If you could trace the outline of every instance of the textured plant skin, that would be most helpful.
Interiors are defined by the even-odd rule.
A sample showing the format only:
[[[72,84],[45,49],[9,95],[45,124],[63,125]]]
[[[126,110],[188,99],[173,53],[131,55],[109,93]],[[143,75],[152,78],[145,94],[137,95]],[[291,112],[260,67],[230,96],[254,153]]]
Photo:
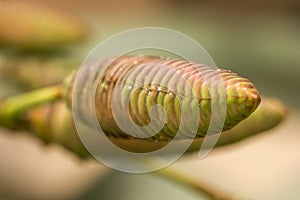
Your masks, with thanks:
[[[25,115],[24,114],[16,121],[15,128],[28,131],[41,139],[46,143],[57,143],[65,147],[78,156],[83,158],[89,156],[89,154],[81,142],[79,138],[74,125],[72,113],[68,108],[64,101],[59,101],[54,103],[50,103],[38,106],[27,111]],[[287,107],[277,99],[267,98],[263,98],[261,104],[255,112],[248,118],[230,130],[222,133],[216,145],[217,147],[231,144],[273,128],[282,122],[285,118],[287,114]],[[169,142],[165,141],[153,141],[131,138],[121,138],[109,137],[112,142],[124,149],[134,152],[147,152],[156,150],[164,146]],[[199,138],[194,140],[187,152],[193,152],[198,151],[202,144],[204,138]],[[189,140],[184,140],[182,141],[177,141],[178,145],[183,145]]]
[[[58,47],[65,44],[76,42],[83,39],[86,34],[86,28],[76,19],[70,15],[49,8],[36,3],[21,1],[0,1],[0,44],[19,48],[32,49],[46,49]]]
[[[216,99],[216,104],[221,104],[226,101],[220,97],[226,96],[227,111],[223,131],[229,130],[250,115],[256,109],[260,102],[260,97],[254,85],[248,80],[237,75],[228,70],[223,70],[219,69],[217,72],[210,67],[205,65],[197,70],[196,64],[185,60],[167,59],[161,57],[151,56],[122,56],[113,61],[105,71],[101,75],[98,82],[96,91],[95,108],[98,120],[102,128],[108,136],[126,138],[130,137],[120,129],[116,123],[112,114],[111,101],[114,88],[117,84],[121,84],[120,104],[123,104],[122,99],[131,92],[133,92],[129,101],[129,108],[130,116],[120,110],[116,110],[120,118],[127,119],[131,117],[135,123],[141,126],[144,126],[150,123],[149,111],[152,106],[156,104],[160,105],[166,110],[167,118],[167,122],[159,133],[147,139],[162,140],[170,140],[177,134],[180,123],[180,119],[182,111],[180,107],[179,99],[182,98],[182,105],[183,109],[194,111],[196,106],[200,109],[199,113],[191,113],[199,116],[199,123],[196,137],[203,137],[206,133],[210,124],[211,115],[212,99]],[[218,76],[223,80],[224,91],[217,89],[210,90],[207,81]],[[72,98],[72,91],[73,77],[67,81],[66,86],[70,90],[66,92],[69,103]],[[133,70],[140,66],[146,65],[152,63],[162,67],[145,67],[137,73]],[[133,91],[132,87],[127,86],[134,86],[137,79],[144,80],[141,87]],[[180,79],[186,79],[191,87],[187,89]],[[102,62],[97,62],[96,65],[101,66],[112,61],[109,59]],[[194,134],[187,134],[183,137],[187,139],[194,138]],[[188,133],[190,124],[185,124],[184,130]],[[177,88],[176,92],[168,88]],[[194,97],[190,96],[194,91]],[[227,92],[223,96],[221,92]],[[209,78],[205,81],[204,76]],[[91,84],[86,84],[87,87]]]
[[[216,145],[217,147],[223,146],[237,142],[238,142],[247,138],[266,131],[273,128],[279,124],[285,119],[288,114],[288,110],[286,106],[281,102],[277,99],[273,98],[263,98],[261,103],[257,109],[255,110],[253,114],[232,129],[221,134],[221,135]],[[189,151],[193,151],[198,149],[202,144],[202,139],[194,140],[193,144],[190,146]]]
[[[65,147],[78,156],[83,158],[89,156],[89,154],[86,149],[81,142],[76,130],[73,120],[72,114],[66,105],[64,101],[59,101],[38,106],[26,113],[25,117],[22,120],[22,124],[26,124],[26,128],[29,132],[34,134],[39,138],[43,140],[46,144],[51,143],[56,143],[61,145]]]
[[[282,121],[288,114],[288,110],[286,106],[281,102],[277,99],[273,98],[265,98],[254,113],[247,118],[247,120],[243,121],[237,126],[233,129],[221,135],[221,137],[217,144],[219,146],[228,144],[239,141],[254,135],[255,134],[263,132],[269,129],[274,127]]]

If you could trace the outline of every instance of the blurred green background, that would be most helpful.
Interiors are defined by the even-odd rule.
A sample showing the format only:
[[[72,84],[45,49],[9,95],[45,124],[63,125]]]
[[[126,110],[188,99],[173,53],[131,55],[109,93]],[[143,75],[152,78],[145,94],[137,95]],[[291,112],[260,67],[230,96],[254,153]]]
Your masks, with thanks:
[[[131,28],[150,26],[156,26],[174,29],[190,36],[204,46],[219,67],[232,70],[250,79],[257,87],[263,96],[273,96],[279,98],[290,107],[291,114],[284,124],[274,130],[241,143],[228,147],[217,149],[204,160],[198,160],[197,156],[184,157],[174,165],[200,180],[225,192],[247,199],[300,199],[300,176],[298,172],[300,165],[300,145],[299,126],[300,92],[300,2],[296,0],[254,1],[239,1],[235,0],[223,1],[211,1],[131,0],[127,1],[115,0],[110,1],[104,0],[80,0],[52,1],[42,0],[38,2],[53,8],[72,13],[86,23],[90,34],[87,40],[77,44],[63,46],[61,52],[70,51],[80,62],[95,45],[112,35]],[[206,199],[204,195],[201,196],[196,192],[184,186],[175,184],[152,174],[140,175],[133,175],[112,171],[94,162],[81,163],[77,158],[55,145],[46,148],[38,141],[30,137],[2,130],[0,137],[0,199],[144,199]],[[0,83],[0,96],[6,96],[17,92],[21,90],[18,86],[10,84],[2,79]],[[0,47],[1,55],[5,55],[13,50]]]

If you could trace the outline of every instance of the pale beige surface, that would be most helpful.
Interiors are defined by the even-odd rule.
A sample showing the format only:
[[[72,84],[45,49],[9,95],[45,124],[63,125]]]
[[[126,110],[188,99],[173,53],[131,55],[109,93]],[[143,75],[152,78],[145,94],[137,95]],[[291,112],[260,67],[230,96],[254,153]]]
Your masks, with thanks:
[[[203,180],[210,185],[219,188],[225,192],[247,199],[265,200],[268,199],[276,200],[289,199],[300,199],[300,189],[299,191],[300,179],[299,171],[300,165],[300,123],[300,115],[292,114],[281,126],[264,134],[254,137],[229,147],[225,147],[214,150],[205,160],[199,160],[196,155],[182,159],[173,166],[177,168],[183,169],[186,173],[199,180]]]
[[[100,177],[105,175],[108,169],[102,165],[92,160],[90,161],[83,162],[73,155],[56,145],[44,146],[41,142],[30,136],[25,134],[17,134],[1,129],[0,134],[0,199],[58,199],[72,199],[84,192],[92,184],[100,179]]]
[[[215,149],[205,160],[199,160],[197,155],[186,156],[171,166],[182,170],[196,179],[209,185],[218,188],[227,193],[247,199],[263,200],[268,199],[276,200],[287,199],[300,199],[300,194],[298,187],[300,180],[300,176],[298,172],[300,165],[300,148],[299,144],[300,138],[300,126],[299,122],[300,116],[294,114],[278,128],[230,147]],[[0,139],[0,194],[0,198],[11,199],[72,199],[87,193],[90,188],[101,187],[107,183],[99,183],[107,173],[112,171],[94,161],[81,162],[81,161],[58,146],[52,145],[48,147],[43,146],[39,141],[25,134],[15,134],[1,130]],[[151,190],[156,191],[165,184],[171,184],[160,179],[162,186],[149,185],[145,184],[151,181],[151,174],[139,176],[117,173],[108,187],[115,187],[121,181],[126,177],[126,188],[133,191],[139,187],[143,188],[152,187]],[[121,193],[113,195],[121,197],[128,198]],[[169,197],[164,192],[160,191],[162,196]],[[136,193],[135,199],[142,198]],[[112,195],[103,193],[103,196]],[[106,192],[114,191],[114,188]]]

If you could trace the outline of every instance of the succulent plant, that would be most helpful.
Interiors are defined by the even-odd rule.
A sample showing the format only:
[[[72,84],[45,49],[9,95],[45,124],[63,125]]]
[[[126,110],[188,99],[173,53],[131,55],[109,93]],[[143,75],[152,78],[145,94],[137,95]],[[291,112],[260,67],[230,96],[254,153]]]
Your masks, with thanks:
[[[151,106],[157,103],[167,110],[167,121],[177,121],[177,115],[172,114],[180,109],[175,101],[181,94],[183,99],[188,99],[182,109],[196,108],[194,106],[201,107],[199,127],[195,138],[191,138],[188,132],[182,140],[178,140],[178,145],[187,140],[194,140],[188,151],[198,150],[202,143],[210,118],[202,114],[211,113],[211,97],[217,98],[217,103],[224,101],[212,93],[219,90],[208,91],[203,75],[210,73],[208,77],[212,78],[217,75],[209,71],[209,66],[203,66],[199,71],[195,71],[196,64],[183,60],[167,59],[159,57],[139,56],[125,57],[119,58],[112,62],[106,70],[98,76],[98,82],[89,79],[85,80],[86,87],[81,91],[80,96],[87,96],[89,82],[96,85],[95,106],[99,123],[111,141],[124,149],[135,152],[153,151],[167,144],[176,133],[178,127],[169,127],[168,123],[162,130],[152,137],[148,138],[137,138],[127,135],[118,127],[113,119],[109,102],[112,97],[112,91],[119,81],[122,92],[118,100],[122,105],[122,95],[130,94],[128,90],[133,90],[133,87],[128,87],[129,82],[139,77],[150,77],[150,83],[155,75],[161,76],[152,65],[151,71],[135,73],[131,70],[148,63],[160,64],[165,69],[175,69],[175,73],[185,76],[192,86],[190,91],[185,87],[180,88],[180,80],[172,79],[173,75],[168,76],[167,85],[173,84],[181,90],[171,95],[167,88],[157,90],[159,82],[152,84],[145,84],[133,92],[129,103],[130,117],[120,112],[120,117],[125,121],[129,117],[142,125],[149,120],[149,111]],[[47,142],[58,142],[82,157],[89,155],[77,137],[70,107],[73,96],[74,74],[66,79],[65,84],[30,92],[3,100],[0,105],[0,121],[3,126],[30,130]],[[257,91],[251,82],[227,70],[218,69],[218,73],[224,82],[227,100],[227,108],[224,128],[218,143],[219,146],[235,142],[276,126],[286,116],[286,107],[277,100],[265,98],[259,107],[260,99]],[[198,99],[193,99],[197,104],[192,104],[187,94],[193,90]],[[102,61],[95,64],[100,67],[106,63]],[[254,123],[256,128],[250,128]],[[134,95],[137,91],[141,95]],[[161,78],[156,80],[166,81]],[[148,94],[144,94],[147,89]],[[67,103],[70,105],[68,110]],[[135,111],[138,107],[142,108]]]

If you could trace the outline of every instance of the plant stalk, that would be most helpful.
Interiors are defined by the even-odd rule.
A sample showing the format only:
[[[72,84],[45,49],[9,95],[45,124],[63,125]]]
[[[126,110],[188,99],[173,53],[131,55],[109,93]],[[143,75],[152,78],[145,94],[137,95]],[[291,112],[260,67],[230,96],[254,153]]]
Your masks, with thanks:
[[[172,167],[168,167],[163,169],[156,171],[157,174],[172,181],[188,186],[204,194],[212,200],[237,200],[234,197],[224,193],[215,188],[207,186],[205,183],[201,183],[201,182],[181,172],[178,170],[170,168]]]
[[[10,127],[13,127],[20,115],[25,111],[35,106],[43,104],[43,103],[52,102],[62,98],[63,94],[63,89],[62,85],[55,85],[57,86],[53,86],[40,89],[29,92],[4,99],[4,100],[0,101],[0,124],[3,124]]]

